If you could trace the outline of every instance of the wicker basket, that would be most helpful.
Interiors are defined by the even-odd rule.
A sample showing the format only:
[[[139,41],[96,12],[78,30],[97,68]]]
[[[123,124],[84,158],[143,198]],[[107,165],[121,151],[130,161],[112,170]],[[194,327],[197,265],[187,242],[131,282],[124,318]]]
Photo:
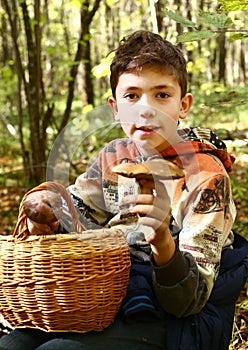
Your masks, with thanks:
[[[38,328],[47,331],[68,331],[77,332],[100,331],[110,325],[114,319],[125,295],[129,277],[130,259],[128,246],[122,231],[115,229],[90,230],[79,233],[44,235],[23,235],[24,229],[20,229],[21,224],[25,219],[21,204],[18,224],[13,236],[0,236],[0,311],[6,320],[14,327]]]

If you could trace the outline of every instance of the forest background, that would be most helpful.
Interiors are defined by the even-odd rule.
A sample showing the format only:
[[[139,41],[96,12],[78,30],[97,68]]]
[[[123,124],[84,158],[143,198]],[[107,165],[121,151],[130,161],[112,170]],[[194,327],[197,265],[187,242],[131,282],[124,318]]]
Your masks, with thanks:
[[[228,148],[237,159],[231,177],[234,199],[238,211],[235,229],[248,238],[248,201],[247,197],[248,169],[247,141],[248,135],[247,102],[248,26],[248,0],[199,1],[181,0],[50,0],[0,0],[0,187],[0,219],[3,235],[12,233],[16,220],[21,197],[30,188],[50,178],[67,184],[75,180],[76,176],[85,170],[101,147],[109,140],[123,135],[119,125],[115,124],[106,103],[111,93],[109,85],[109,65],[113,51],[123,37],[139,29],[147,29],[159,33],[181,47],[188,61],[189,87],[194,96],[194,103],[191,114],[186,119],[186,124],[211,128],[226,142]],[[237,305],[237,313],[231,349],[245,349],[247,345],[248,321],[246,291]]]

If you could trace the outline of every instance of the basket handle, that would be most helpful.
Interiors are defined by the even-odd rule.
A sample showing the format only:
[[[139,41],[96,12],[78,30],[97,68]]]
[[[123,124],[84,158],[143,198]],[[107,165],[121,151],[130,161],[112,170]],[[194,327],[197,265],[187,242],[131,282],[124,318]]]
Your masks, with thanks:
[[[72,217],[73,225],[76,232],[81,232],[87,230],[79,220],[77,211],[75,207],[69,194],[64,186],[58,183],[54,182],[44,182],[30,190],[24,195],[19,207],[19,213],[16,226],[13,233],[13,237],[19,240],[25,240],[30,234],[27,225],[27,216],[24,210],[24,203],[27,198],[29,194],[38,191],[47,190],[56,191],[60,193],[60,194],[65,200],[68,206],[69,211]]]

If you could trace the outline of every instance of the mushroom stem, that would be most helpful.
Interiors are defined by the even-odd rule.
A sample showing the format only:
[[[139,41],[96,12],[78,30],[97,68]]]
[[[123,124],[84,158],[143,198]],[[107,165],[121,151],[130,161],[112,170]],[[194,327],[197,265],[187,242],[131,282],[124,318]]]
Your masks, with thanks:
[[[155,182],[154,180],[150,180],[152,183],[152,187],[150,184],[149,188],[146,184],[148,180],[141,179],[137,179],[137,178],[135,179],[138,184],[140,189],[140,193],[143,194],[153,194],[155,189]]]

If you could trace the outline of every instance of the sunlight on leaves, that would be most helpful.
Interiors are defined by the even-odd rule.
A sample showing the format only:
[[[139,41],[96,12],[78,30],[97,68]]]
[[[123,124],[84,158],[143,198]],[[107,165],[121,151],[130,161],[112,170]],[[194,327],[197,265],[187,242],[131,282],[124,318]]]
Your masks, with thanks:
[[[234,11],[243,10],[248,8],[248,1],[246,0],[220,0],[219,3],[221,12],[222,11]]]
[[[224,13],[215,13],[206,12],[199,14],[197,18],[199,22],[199,23],[212,25],[218,28],[226,28],[230,27],[233,23],[232,19]]]
[[[192,21],[188,20],[176,13],[166,9],[163,9],[164,13],[173,20],[174,20],[178,23],[187,27],[195,28],[197,24]]]
[[[181,35],[178,36],[178,42],[182,42],[180,43],[191,41],[197,41],[212,38],[217,35],[216,34],[210,30],[201,30],[203,31],[191,32],[186,32]]]

